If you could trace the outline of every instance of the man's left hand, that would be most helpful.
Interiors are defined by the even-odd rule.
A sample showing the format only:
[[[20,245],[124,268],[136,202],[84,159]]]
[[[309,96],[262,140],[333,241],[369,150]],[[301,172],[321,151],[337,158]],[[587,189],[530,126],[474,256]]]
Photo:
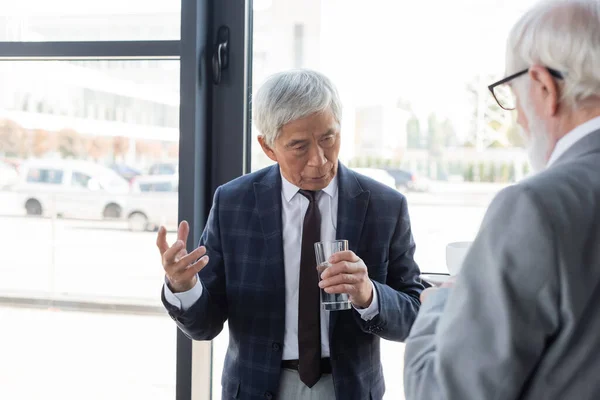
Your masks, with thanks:
[[[436,291],[440,288],[452,288],[455,284],[456,280],[456,276],[451,276],[448,280],[443,283],[438,287],[432,287],[428,288],[421,292],[420,299],[422,304],[424,302],[427,297]]]
[[[329,258],[329,262],[331,266],[325,269],[321,276],[320,288],[331,294],[339,294],[344,293],[348,294],[351,302],[356,308],[367,308],[371,304],[373,297],[373,285],[368,276],[368,271],[366,266],[362,260],[352,251],[344,251],[335,254]]]

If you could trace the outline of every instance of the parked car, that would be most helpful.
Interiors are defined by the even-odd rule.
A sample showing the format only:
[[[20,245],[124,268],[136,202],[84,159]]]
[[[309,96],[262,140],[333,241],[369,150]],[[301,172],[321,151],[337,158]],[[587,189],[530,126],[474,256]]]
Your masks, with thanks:
[[[89,219],[107,219],[120,218],[127,201],[129,190],[129,183],[112,170],[101,165],[90,162],[77,160],[47,159],[38,159],[22,162],[19,171],[19,181],[14,187],[28,215],[40,215],[45,216],[54,215],[63,217]]]
[[[0,161],[1,161],[8,165],[13,167],[14,169],[18,171],[19,169],[19,167],[22,161],[20,159],[10,158],[5,158],[1,160]]]
[[[399,169],[387,168],[386,171],[394,178],[395,182],[395,187],[399,190],[405,190],[421,192],[425,192],[429,190],[429,182],[426,178],[419,177],[414,173],[410,171]]]
[[[151,165],[148,171],[148,175],[173,175],[178,174],[179,170],[179,165],[175,162],[165,162],[161,163],[156,163]]]
[[[17,182],[19,177],[17,169],[12,165],[4,161],[0,161],[0,190],[7,189],[13,186]]]
[[[134,179],[131,186],[131,193],[129,201],[129,206],[125,213],[131,231],[137,231],[156,230],[158,226],[163,225],[169,230],[176,230],[178,221],[178,175],[151,175],[149,176],[139,176]]]
[[[383,169],[373,168],[352,168],[354,171],[371,178],[381,183],[394,189],[396,189],[395,181],[393,177],[389,173]]]
[[[136,169],[125,164],[114,164],[109,167],[118,174],[129,182],[131,183],[135,177],[136,177],[143,174],[143,173]]]

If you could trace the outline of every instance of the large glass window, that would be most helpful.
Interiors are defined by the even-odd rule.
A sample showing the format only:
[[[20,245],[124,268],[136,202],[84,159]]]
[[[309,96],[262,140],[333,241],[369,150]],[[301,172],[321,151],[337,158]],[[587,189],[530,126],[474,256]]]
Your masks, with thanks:
[[[1,61],[0,69],[0,219],[3,259],[0,265],[0,321],[4,322],[3,337],[0,343],[0,399],[60,398],[65,400],[94,399],[137,399],[170,400],[175,397],[176,329],[160,303],[160,290],[164,277],[155,243],[155,226],[165,223],[170,230],[168,240],[174,243],[178,206],[178,192],[145,191],[142,196],[131,189],[139,182],[150,181],[159,186],[177,187],[177,176],[146,177],[154,164],[169,165],[178,162],[179,61],[84,61]]]
[[[298,67],[313,68],[326,73],[338,87],[344,104],[341,161],[353,168],[383,170],[393,178],[398,189],[407,196],[418,248],[417,257],[424,271],[445,271],[445,246],[447,242],[472,239],[487,205],[497,191],[527,175],[529,167],[513,114],[499,109],[487,89],[487,85],[503,74],[505,40],[512,23],[534,1],[433,1],[425,2],[318,0],[273,0],[256,2],[261,5],[254,10],[253,51],[259,62],[252,65],[252,86],[255,91],[267,75],[284,69]],[[259,132],[253,126],[252,171],[270,164],[255,139]]]
[[[423,272],[446,272],[445,249],[448,242],[473,240],[489,201],[497,192],[528,174],[529,167],[513,115],[498,108],[485,86],[503,75],[506,38],[511,25],[534,0],[397,1],[323,0],[270,0],[254,2],[252,86],[255,91],[267,75],[284,69],[306,67],[319,70],[329,76],[339,88],[344,107],[340,161],[383,182],[392,179],[397,189],[407,196],[417,248],[416,259]],[[382,355],[387,388],[386,399],[403,399],[402,369],[403,344],[384,342]],[[252,171],[270,164],[256,141],[257,131],[253,128]]]

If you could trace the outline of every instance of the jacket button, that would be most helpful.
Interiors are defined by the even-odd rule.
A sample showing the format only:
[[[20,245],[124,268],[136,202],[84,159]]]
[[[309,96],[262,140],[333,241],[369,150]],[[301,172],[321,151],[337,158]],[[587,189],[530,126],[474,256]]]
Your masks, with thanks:
[[[273,398],[273,394],[269,392],[265,392],[264,397],[267,400],[272,400]]]
[[[281,349],[281,345],[278,343],[274,342],[272,345],[272,349],[277,352],[279,352]]]

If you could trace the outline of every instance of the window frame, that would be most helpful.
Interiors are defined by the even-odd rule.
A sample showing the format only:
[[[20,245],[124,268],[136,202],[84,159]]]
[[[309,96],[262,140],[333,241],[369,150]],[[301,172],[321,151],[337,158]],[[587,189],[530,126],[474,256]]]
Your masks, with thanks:
[[[94,41],[0,42],[0,61],[83,60],[180,60],[180,77],[179,203],[178,208],[179,220],[187,220],[191,226],[187,250],[193,250],[198,242],[212,203],[212,197],[217,187],[249,171],[250,167],[250,128],[251,114],[248,104],[251,91],[251,64],[252,0],[181,0],[181,40],[121,41]],[[212,386],[212,344],[208,342],[193,342],[177,328],[176,370],[176,400],[210,400],[213,390],[221,390]],[[222,81],[216,86],[212,80],[212,59],[217,28],[224,25],[230,29],[229,64],[222,74]],[[92,309],[98,306],[89,304]]]

